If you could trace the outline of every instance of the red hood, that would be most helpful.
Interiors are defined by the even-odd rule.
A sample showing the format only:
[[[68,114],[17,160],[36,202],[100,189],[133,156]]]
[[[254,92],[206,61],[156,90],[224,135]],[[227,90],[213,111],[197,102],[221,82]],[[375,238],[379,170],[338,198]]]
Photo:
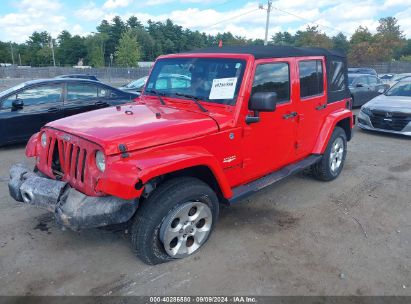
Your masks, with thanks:
[[[103,147],[107,155],[119,153],[118,144],[125,144],[128,151],[145,148],[200,136],[218,131],[218,124],[211,118],[205,114],[168,107],[153,106],[135,103],[121,106],[119,109],[112,107],[77,115],[54,121],[45,126],[54,128],[85,138],[94,142]]]

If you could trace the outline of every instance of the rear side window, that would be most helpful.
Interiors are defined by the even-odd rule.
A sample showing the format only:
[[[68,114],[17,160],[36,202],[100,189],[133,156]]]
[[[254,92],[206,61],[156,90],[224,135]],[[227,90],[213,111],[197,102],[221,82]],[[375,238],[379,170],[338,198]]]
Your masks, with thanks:
[[[71,101],[80,100],[84,100],[88,99],[97,98],[97,86],[92,84],[74,84],[68,83],[67,86],[67,100]]]
[[[346,89],[344,64],[343,61],[339,60],[332,60],[330,64],[329,78],[329,90],[333,92],[343,91]]]
[[[259,92],[273,92],[277,93],[278,102],[286,102],[290,100],[290,86],[289,65],[286,63],[269,63],[267,64],[261,64],[257,66],[254,79],[252,90],[252,94]]]
[[[307,61],[299,61],[300,85],[300,97],[303,98],[314,96],[322,94],[324,90],[323,85],[323,75],[322,60],[309,60]]]

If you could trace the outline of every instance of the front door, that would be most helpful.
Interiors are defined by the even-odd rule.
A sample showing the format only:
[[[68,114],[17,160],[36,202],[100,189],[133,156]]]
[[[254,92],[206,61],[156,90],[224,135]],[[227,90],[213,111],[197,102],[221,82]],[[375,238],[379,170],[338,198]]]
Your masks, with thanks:
[[[326,82],[324,78],[325,65],[323,57],[309,57],[311,58],[297,59],[297,68],[299,83],[299,87],[295,101],[298,101],[298,125],[296,151],[299,158],[305,157],[312,153],[315,144],[318,138],[319,133],[324,121],[327,111],[327,97],[325,93]]]
[[[46,84],[24,89],[14,94],[7,97],[2,103],[1,115],[4,116],[0,120],[0,128],[5,135],[4,142],[15,142],[27,139],[47,123],[54,120],[59,119],[64,117],[62,107],[62,84]],[[24,105],[20,108],[13,108],[12,104],[15,99],[21,100]]]
[[[244,178],[248,181],[265,175],[282,167],[295,159],[295,145],[297,110],[294,100],[294,90],[291,89],[292,83],[289,79],[295,79],[295,69],[293,69],[295,59],[292,58],[288,59],[279,59],[257,60],[254,70],[254,78],[251,90],[251,95],[257,92],[273,92],[277,93],[278,101],[275,112],[260,112],[260,121],[246,126],[244,130]]]

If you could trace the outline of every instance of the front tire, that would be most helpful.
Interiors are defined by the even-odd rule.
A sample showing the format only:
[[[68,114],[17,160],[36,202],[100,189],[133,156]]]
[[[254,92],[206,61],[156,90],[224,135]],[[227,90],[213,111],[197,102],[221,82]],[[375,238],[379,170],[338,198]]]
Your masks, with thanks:
[[[219,203],[215,192],[205,183],[195,178],[187,177],[180,177],[165,182],[156,189],[137,211],[131,230],[131,242],[133,250],[140,259],[147,264],[154,265],[189,256],[198,251],[207,241],[213,229],[219,213]]]
[[[337,178],[340,174],[343,168],[346,157],[347,149],[347,140],[345,131],[339,127],[335,127],[335,128],[322,158],[319,162],[313,165],[312,168],[313,176],[318,179],[324,181],[331,181]]]

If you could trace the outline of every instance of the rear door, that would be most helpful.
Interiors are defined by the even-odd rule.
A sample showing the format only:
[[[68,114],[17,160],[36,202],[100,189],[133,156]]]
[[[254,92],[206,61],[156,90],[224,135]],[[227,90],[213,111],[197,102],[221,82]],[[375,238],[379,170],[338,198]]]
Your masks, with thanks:
[[[297,58],[297,63],[296,65],[299,84],[297,92],[296,100],[298,104],[298,126],[296,146],[296,151],[299,158],[303,158],[311,153],[315,144],[327,113],[327,97],[325,93],[325,89],[327,85],[325,77],[325,62],[323,57],[307,57],[305,58]]]
[[[353,83],[354,89],[353,88],[354,104],[356,106],[360,106],[367,102],[370,98],[370,88],[368,82],[367,76],[360,76],[355,79]]]
[[[89,111],[100,108],[106,106],[105,102],[100,103],[98,97],[98,91],[99,85],[94,83],[82,82],[70,82],[72,81],[66,83],[66,91],[64,103],[64,114],[66,117],[80,113]]]
[[[369,91],[369,100],[381,94],[379,91],[380,89],[384,90],[385,87],[381,80],[374,76],[370,76],[368,77]]]
[[[254,72],[254,78],[251,89],[251,95],[258,92],[273,92],[277,93],[278,101],[275,112],[260,112],[260,122],[249,124],[244,129],[244,138],[243,142],[244,152],[244,171],[247,181],[259,177],[282,167],[295,159],[295,153],[294,148],[296,133],[296,106],[294,92],[296,91],[291,89],[292,83],[291,79],[295,79],[294,58],[285,58],[281,59],[266,59],[256,61]]]
[[[27,139],[47,123],[54,120],[59,119],[64,117],[64,113],[62,107],[62,84],[56,83],[54,84],[47,84],[34,86],[20,91],[8,97],[2,101],[2,106],[0,112],[0,126],[6,142],[14,142]],[[18,99],[23,102],[23,107],[18,109],[12,107],[12,101]]]

